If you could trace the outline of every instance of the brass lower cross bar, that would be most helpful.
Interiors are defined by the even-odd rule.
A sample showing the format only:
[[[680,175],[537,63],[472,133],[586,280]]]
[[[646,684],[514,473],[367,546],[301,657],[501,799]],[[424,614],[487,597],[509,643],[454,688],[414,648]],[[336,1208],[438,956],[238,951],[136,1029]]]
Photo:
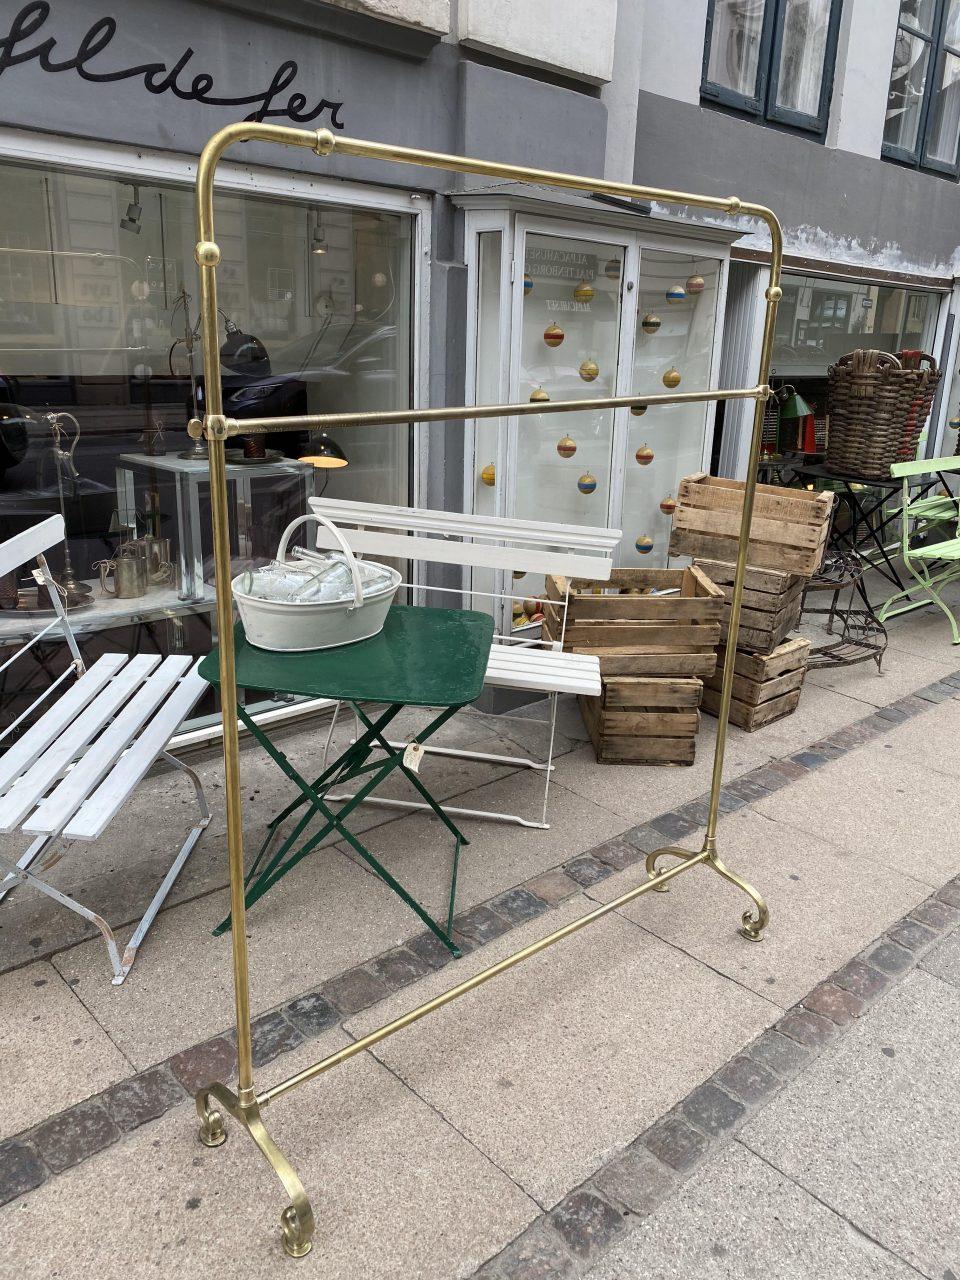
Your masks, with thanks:
[[[743,891],[753,904],[743,915],[739,933],[749,940],[760,941],[769,916],[761,895],[719,861],[716,848],[720,792],[749,537],[777,306],[781,294],[782,236],[778,220],[770,209],[732,197],[712,197],[443,154],[337,136],[325,129],[313,131],[246,121],[221,129],[206,143],[198,166],[196,192],[198,239],[195,256],[200,270],[203,363],[208,411],[204,419],[190,422],[191,435],[208,440],[220,669],[220,679],[238,1063],[238,1091],[214,1082],[197,1091],[201,1141],[212,1148],[227,1138],[220,1107],[243,1125],[279,1177],[291,1202],[281,1213],[284,1250],[296,1258],[310,1251],[316,1222],[301,1180],[262,1122],[261,1110],[280,1096],[367,1049],[651,890],[664,891],[671,879],[698,865],[706,866]],[[755,406],[722,685],[706,833],[699,853],[668,846],[647,855],[647,881],[477,973],[461,983],[259,1094],[254,1086],[244,888],[244,863],[225,448],[229,436],[328,426],[385,425],[427,421],[449,421],[728,399],[754,399]],[[232,143],[254,141],[308,148],[323,158],[333,153],[684,207],[707,209],[721,215],[746,215],[766,224],[771,238],[770,270],[757,386],[745,388],[553,402],[472,406],[236,420],[224,416],[219,348],[216,271],[221,255],[214,234],[214,179],[218,163]],[[663,856],[678,860],[665,870],[656,866]]]

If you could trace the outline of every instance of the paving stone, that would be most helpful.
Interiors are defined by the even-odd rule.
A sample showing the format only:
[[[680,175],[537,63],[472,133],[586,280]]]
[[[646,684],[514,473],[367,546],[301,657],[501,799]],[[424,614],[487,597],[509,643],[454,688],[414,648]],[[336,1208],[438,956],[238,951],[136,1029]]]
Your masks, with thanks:
[[[729,787],[723,787],[720,792],[719,798],[718,809],[718,814],[730,814],[744,807],[746,802],[745,798],[730,790]]]
[[[514,1241],[496,1258],[477,1273],[477,1280],[560,1280],[572,1280],[579,1270],[553,1231],[546,1226],[545,1219],[540,1219]]]
[[[561,1237],[567,1248],[578,1257],[585,1260],[593,1259],[610,1244],[624,1228],[623,1214],[598,1195],[586,1190],[578,1190],[567,1196],[549,1215],[549,1221]]]
[[[920,713],[929,711],[930,705],[929,700],[922,699],[915,694],[911,694],[901,699],[897,700],[896,705],[906,711],[911,715],[915,715]]]
[[[950,928],[960,920],[960,910],[953,908],[948,903],[929,900],[920,904],[910,912],[910,917],[933,930],[940,931]]]
[[[836,1029],[830,1021],[806,1010],[801,1009],[790,1011],[775,1024],[778,1031],[802,1044],[819,1049],[830,1041]]]
[[[284,1007],[285,1017],[307,1038],[315,1037],[338,1023],[339,1015],[330,1001],[317,990],[296,998]]]
[[[634,846],[643,853],[649,853],[664,847],[665,843],[664,833],[656,828],[649,824],[643,824],[624,832],[621,838]]]
[[[863,738],[846,746],[837,745],[827,737],[809,746],[808,751],[816,756],[825,756],[828,761],[838,759],[849,752],[849,750],[861,743]]]
[[[454,918],[455,929],[478,944],[484,944],[509,931],[512,926],[510,922],[486,904],[481,904]]]
[[[554,868],[526,882],[525,887],[548,903],[551,907],[555,907],[567,898],[579,892],[580,886],[560,868]]]
[[[493,899],[490,905],[514,927],[537,917],[549,909],[549,903],[525,887],[517,887],[506,892]]]
[[[742,1103],[711,1082],[707,1082],[691,1092],[680,1106],[684,1116],[713,1138],[733,1127],[745,1114],[745,1109]]]
[[[37,1187],[47,1178],[47,1172],[34,1149],[26,1144],[12,1140],[0,1143],[0,1205],[4,1204]]]
[[[584,854],[565,863],[563,867],[564,871],[582,887],[590,887],[600,882],[612,874],[613,868],[588,854]]]
[[[960,932],[956,932],[941,941],[932,951],[928,952],[921,964],[921,968],[946,982],[960,987]]]
[[[168,1065],[173,1074],[190,1094],[194,1094],[201,1087],[217,1081],[228,1082],[236,1076],[237,1062],[235,1043],[225,1035],[200,1043],[169,1058]]]
[[[960,879],[954,879],[942,887],[935,895],[936,899],[956,908],[960,908]]]
[[[803,1007],[839,1026],[843,1026],[860,1016],[864,1008],[864,1002],[852,992],[830,982],[824,982],[814,989],[803,1001]]]
[[[741,798],[744,802],[748,803],[769,798],[770,794],[766,787],[749,775],[735,779],[726,785],[724,790]]]
[[[101,1103],[118,1128],[126,1132],[162,1115],[171,1107],[184,1100],[185,1093],[182,1085],[164,1065],[140,1073],[136,1076],[113,1085],[100,1096]]]
[[[303,1043],[304,1038],[300,1031],[277,1010],[259,1016],[251,1022],[253,1063],[256,1067],[260,1067],[271,1061],[280,1054],[298,1046]]]
[[[876,715],[883,719],[893,723],[900,723],[909,718],[908,712],[895,704],[893,704],[887,707],[881,708],[877,711]]]
[[[955,695],[955,688],[942,682],[934,682],[929,685],[914,691],[915,696],[925,701],[933,703],[939,703]]]
[[[761,1063],[744,1056],[737,1056],[714,1074],[713,1081],[746,1103],[752,1105],[773,1093],[780,1086],[780,1081],[776,1075]]]
[[[617,871],[621,871],[639,861],[643,855],[636,846],[622,839],[617,838],[604,843],[590,850],[592,856]]]
[[[894,943],[882,941],[863,956],[864,960],[874,967],[891,974],[900,974],[910,967],[913,962],[913,957],[910,951]]]
[[[699,829],[699,824],[678,810],[673,810],[654,818],[647,824],[668,840],[678,840],[690,835]]]
[[[921,951],[938,939],[938,933],[915,920],[907,918],[888,930],[886,936],[899,945],[913,951]]]
[[[322,993],[341,1013],[350,1014],[357,1012],[377,1002],[388,994],[387,989],[381,981],[365,969],[360,967],[349,970],[324,983],[321,989]]]
[[[628,1208],[634,1215],[644,1216],[652,1212],[679,1183],[675,1174],[643,1147],[634,1145],[608,1164],[593,1178],[593,1183],[605,1197]]]
[[[670,1114],[657,1121],[639,1140],[659,1159],[672,1168],[681,1173],[692,1170],[706,1151],[709,1144],[707,1138],[676,1114]]]
[[[399,990],[431,971],[430,965],[412,952],[404,948],[397,948],[376,958],[368,966],[390,991]]]
[[[747,1056],[777,1074],[781,1079],[788,1080],[795,1076],[811,1057],[812,1050],[807,1046],[774,1030],[767,1030],[746,1049]]]
[[[680,805],[677,811],[685,817],[696,823],[698,829],[706,826],[709,819],[709,796]]]
[[[747,776],[748,780],[763,787],[769,793],[788,785],[793,780],[772,763],[754,770]]]
[[[120,1132],[99,1101],[88,1100],[74,1106],[38,1126],[32,1135],[33,1144],[49,1167],[58,1173],[77,1164],[109,1146],[120,1136]]]
[[[431,970],[439,970],[454,959],[448,947],[430,931],[425,932],[406,942],[405,947],[428,965]],[[460,942],[461,950],[465,949]]]
[[[804,750],[794,754],[789,758],[793,761],[803,766],[810,771],[818,769],[828,762],[833,757],[821,752],[815,752],[811,750]]]
[[[891,975],[883,971],[876,969],[860,960],[854,959],[832,975],[832,981],[865,1001],[871,1000],[890,985]]]
[[[785,758],[770,762],[767,768],[792,781],[797,780],[805,776],[808,771],[805,766],[793,759]]]

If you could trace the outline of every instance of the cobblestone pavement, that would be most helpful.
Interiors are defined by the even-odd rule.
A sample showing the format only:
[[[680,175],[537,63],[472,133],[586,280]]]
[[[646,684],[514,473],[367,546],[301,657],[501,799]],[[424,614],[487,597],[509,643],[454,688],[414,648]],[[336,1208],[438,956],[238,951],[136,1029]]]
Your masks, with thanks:
[[[734,929],[746,900],[706,870],[690,869],[664,894],[646,896],[278,1104],[267,1121],[315,1197],[319,1244],[302,1264],[281,1258],[275,1230],[281,1190],[239,1131],[220,1152],[196,1144],[192,1091],[235,1070],[227,940],[209,938],[224,902],[222,819],[218,818],[123,988],[111,987],[99,940],[64,932],[49,905],[17,892],[0,914],[0,989],[0,1276],[104,1273],[276,1275],[293,1265],[331,1277],[597,1278],[805,1276],[958,1278],[958,1074],[953,1048],[960,1026],[960,854],[954,834],[960,675],[943,627],[918,614],[897,627],[880,678],[872,666],[810,674],[798,713],[753,736],[732,732],[720,830],[720,855],[769,897],[772,923],[760,947],[739,940]],[[457,925],[465,957],[456,963],[340,845],[310,859],[250,914],[258,1084],[266,1086],[641,881],[645,852],[674,841],[696,849],[704,823],[713,721],[705,721],[695,767],[679,770],[595,766],[574,706],[564,708],[550,833],[475,825]],[[99,851],[63,859],[60,883],[116,898],[114,915],[133,917],[165,829],[139,814]],[[427,897],[442,867],[427,819],[369,812],[363,819],[372,845]],[[437,791],[469,805],[530,800],[537,785],[519,773],[440,761]],[[538,707],[518,722],[470,713],[459,732],[487,750],[536,749],[544,733]],[[251,752],[243,758],[250,845],[283,789]],[[172,819],[180,813],[161,776],[147,786]],[[316,750],[309,731],[287,740],[294,760]],[[109,874],[123,855],[129,880]],[[216,762],[203,766],[215,793]]]

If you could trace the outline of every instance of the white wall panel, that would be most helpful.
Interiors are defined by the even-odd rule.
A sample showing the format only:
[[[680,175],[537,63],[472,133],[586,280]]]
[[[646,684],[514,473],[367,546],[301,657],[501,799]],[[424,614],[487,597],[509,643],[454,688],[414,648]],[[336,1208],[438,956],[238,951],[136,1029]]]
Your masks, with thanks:
[[[458,33],[461,43],[532,65],[553,70],[595,83],[606,83],[612,78],[617,9],[617,0],[552,0],[546,5],[543,0],[460,0]],[[641,11],[637,0],[626,0],[637,7],[637,21]]]

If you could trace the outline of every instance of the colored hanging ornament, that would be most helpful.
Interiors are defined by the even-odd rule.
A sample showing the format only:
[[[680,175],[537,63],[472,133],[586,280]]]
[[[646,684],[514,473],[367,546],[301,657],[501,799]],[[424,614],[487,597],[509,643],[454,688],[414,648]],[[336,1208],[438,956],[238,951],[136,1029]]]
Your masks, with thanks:
[[[646,313],[642,318],[641,323],[641,327],[644,333],[651,335],[655,333],[660,329],[662,322],[661,318],[654,313]]]
[[[686,298],[686,292],[683,286],[679,282],[669,287],[665,295],[667,302],[671,304],[677,304],[683,302]]]
[[[681,373],[674,367],[670,367],[664,374],[662,378],[663,384],[668,388],[672,389],[678,387],[681,381]]]
[[[621,263],[619,259],[615,258],[611,258],[606,263],[604,269],[604,273],[607,278],[614,280],[619,280],[621,271]]]
[[[632,416],[639,417],[643,416],[647,411],[648,406],[645,404],[639,404],[630,406],[630,413]]]
[[[586,382],[593,382],[598,376],[600,371],[598,363],[592,359],[586,359],[579,365],[579,376]]]
[[[649,554],[653,547],[653,540],[645,535],[641,535],[636,539],[635,546],[638,553],[642,555]]]
[[[556,324],[552,322],[545,330],[543,334],[543,339],[548,347],[555,348],[562,344],[565,338],[565,332]]]
[[[570,436],[565,436],[558,441],[556,448],[560,457],[565,458],[571,458],[577,452],[577,444]]]
[[[635,457],[638,464],[642,466],[647,466],[654,460],[655,454],[648,444],[642,444],[636,451]]]
[[[696,295],[702,293],[705,288],[705,278],[697,273],[689,277],[686,282],[686,290],[688,294]]]
[[[585,280],[581,280],[575,288],[573,292],[573,296],[576,301],[582,303],[588,303],[592,301],[595,295],[593,287]]]
[[[523,277],[523,291],[525,295],[531,293],[533,289],[533,281],[529,273],[525,273]]]
[[[578,488],[580,492],[586,495],[592,494],[597,489],[597,479],[591,473],[587,472],[580,476],[578,480]]]
[[[536,599],[532,598],[528,598],[523,601],[522,605],[523,611],[529,619],[531,617],[538,611],[538,603]]]
[[[382,288],[386,286],[388,281],[387,275],[383,272],[378,272],[373,273],[372,280],[373,285],[378,288]]]
[[[526,576],[525,571],[519,571],[515,570],[512,574],[513,580],[517,580],[521,579]]]
[[[540,386],[533,391],[529,398],[530,402],[538,403],[539,402],[549,402],[550,398],[547,392]]]
[[[952,416],[948,422],[948,428],[952,430],[960,430],[960,409],[958,409],[957,413]]]
[[[495,465],[491,463],[485,466],[482,470],[480,476],[482,483],[489,487],[493,487],[496,482],[496,476]]]
[[[667,515],[672,515],[677,508],[678,502],[670,495],[669,495],[659,503],[661,512]]]

